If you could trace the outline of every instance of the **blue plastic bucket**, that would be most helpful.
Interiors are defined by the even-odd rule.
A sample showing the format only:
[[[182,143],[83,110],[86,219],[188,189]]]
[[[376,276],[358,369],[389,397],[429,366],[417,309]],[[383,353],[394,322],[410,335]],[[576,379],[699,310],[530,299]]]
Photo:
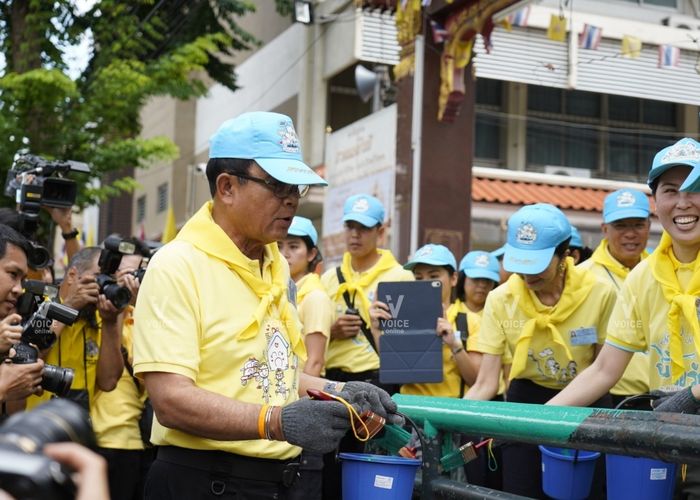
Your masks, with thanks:
[[[342,461],[342,486],[343,500],[411,500],[416,473],[422,460],[391,456],[350,453],[340,453],[339,457]]]
[[[663,500],[672,498],[675,486],[676,464],[642,457],[635,457],[606,454],[607,500],[625,499],[632,498],[636,500]]]
[[[590,492],[596,461],[601,454],[597,452],[539,446],[542,456],[542,485],[544,493],[557,500],[575,500],[587,498]]]

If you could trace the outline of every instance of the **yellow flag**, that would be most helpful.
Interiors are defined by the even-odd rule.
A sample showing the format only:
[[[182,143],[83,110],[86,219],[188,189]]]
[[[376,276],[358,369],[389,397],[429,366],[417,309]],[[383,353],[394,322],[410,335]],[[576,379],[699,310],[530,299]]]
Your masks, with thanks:
[[[547,32],[547,37],[552,40],[562,42],[566,41],[567,27],[567,22],[566,18],[560,16],[553,13],[550,17],[550,23]]]
[[[174,212],[172,206],[170,206],[167,213],[165,226],[162,234],[161,241],[162,243],[166,243],[174,239],[177,234],[177,230]]]
[[[628,35],[624,35],[621,44],[621,53],[624,57],[631,58],[638,58],[640,55],[642,47],[642,42],[639,38],[632,36]]]

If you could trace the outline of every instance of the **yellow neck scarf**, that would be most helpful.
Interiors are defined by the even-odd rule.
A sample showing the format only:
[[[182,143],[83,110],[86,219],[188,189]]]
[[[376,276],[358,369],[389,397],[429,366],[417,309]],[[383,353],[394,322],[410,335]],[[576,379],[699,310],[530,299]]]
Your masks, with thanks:
[[[297,282],[297,305],[300,305],[305,297],[309,293],[315,290],[320,290],[325,292],[325,289],[322,284],[318,275],[318,274],[312,272],[307,274],[303,277]]]
[[[681,290],[676,273],[677,267],[672,260],[672,241],[670,236],[664,231],[658,246],[649,258],[649,265],[655,278],[660,285],[665,299],[671,305],[667,317],[667,326],[670,338],[669,345],[672,369],[672,381],[677,380],[684,372],[683,353],[681,333],[681,314],[691,326],[696,352],[700,354],[700,327],[696,305],[696,301],[700,293],[700,259],[696,259],[692,277],[686,291]]]
[[[530,318],[525,324],[516,344],[510,375],[510,379],[514,379],[524,372],[528,357],[528,351],[533,335],[550,333],[552,340],[564,350],[568,361],[574,360],[568,345],[563,338],[556,325],[566,320],[585,301],[596,281],[593,274],[575,267],[571,258],[566,258],[566,273],[564,287],[559,301],[551,309],[549,314],[538,312],[530,292],[522,278],[517,275],[512,275],[508,282],[508,288],[511,295],[518,300],[518,308]]]
[[[626,267],[616,260],[610,253],[608,246],[608,239],[603,239],[592,255],[591,258],[594,262],[603,266],[623,280],[626,278],[629,273],[630,269]],[[648,257],[650,255],[645,249],[640,256],[642,260]]]
[[[398,265],[397,261],[389,250],[377,249],[377,251],[380,255],[378,262],[356,280],[354,279],[355,273],[352,268],[351,263],[351,255],[347,252],[344,253],[341,270],[346,281],[340,285],[335,295],[335,301],[342,300],[344,292],[348,292],[351,301],[354,301],[354,305],[359,311],[361,316],[368,326],[370,323],[369,312],[370,302],[364,290],[370,286],[382,273]]]
[[[187,222],[175,239],[184,240],[208,254],[225,262],[229,268],[239,276],[260,299],[260,301],[249,322],[239,334],[241,339],[250,339],[258,335],[265,316],[269,313],[274,315],[277,311],[289,337],[293,352],[303,360],[306,360],[306,350],[293,307],[287,299],[288,281],[288,274],[286,261],[280,253],[276,242],[265,245],[265,254],[271,263],[271,282],[264,280],[261,275],[259,266],[241,252],[226,233],[212,218],[212,202],[208,202]]]

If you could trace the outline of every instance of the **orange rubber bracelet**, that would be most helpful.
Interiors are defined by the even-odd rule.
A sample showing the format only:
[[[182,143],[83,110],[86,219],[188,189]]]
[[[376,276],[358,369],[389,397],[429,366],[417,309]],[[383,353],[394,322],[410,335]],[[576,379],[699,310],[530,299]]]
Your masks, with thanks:
[[[258,418],[258,431],[260,439],[266,439],[265,430],[265,417],[268,406],[267,404],[263,404],[260,411]]]

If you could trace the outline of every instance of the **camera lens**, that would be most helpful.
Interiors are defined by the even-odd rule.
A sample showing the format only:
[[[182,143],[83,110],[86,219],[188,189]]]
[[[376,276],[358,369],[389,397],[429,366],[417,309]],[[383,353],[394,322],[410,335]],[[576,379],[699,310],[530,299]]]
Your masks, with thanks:
[[[127,305],[131,299],[131,294],[129,290],[116,284],[111,284],[104,287],[103,292],[106,298],[112,302],[117,309],[121,309]]]
[[[41,385],[44,390],[51,392],[61,397],[67,396],[74,377],[74,369],[62,367],[46,364],[44,367]]]
[[[60,442],[74,442],[89,447],[96,447],[94,434],[90,426],[87,412],[73,402],[63,399],[53,399],[30,412],[18,413],[9,418],[0,429],[0,445],[8,445],[20,449],[27,453],[36,453],[47,443]]]

